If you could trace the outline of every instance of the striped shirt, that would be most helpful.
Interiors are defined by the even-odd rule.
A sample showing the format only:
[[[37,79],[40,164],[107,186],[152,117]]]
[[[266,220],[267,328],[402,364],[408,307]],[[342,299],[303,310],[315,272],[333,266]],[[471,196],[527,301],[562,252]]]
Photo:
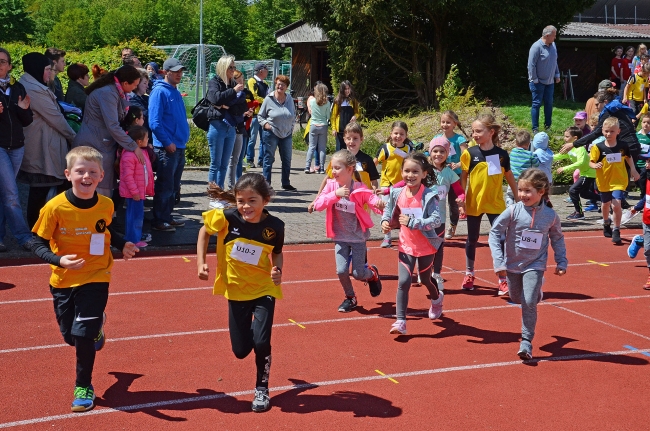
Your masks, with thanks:
[[[539,162],[536,157],[532,152],[525,149],[518,147],[516,147],[511,150],[510,155],[510,167],[513,173],[515,180],[518,180],[519,176],[525,169],[539,166]]]

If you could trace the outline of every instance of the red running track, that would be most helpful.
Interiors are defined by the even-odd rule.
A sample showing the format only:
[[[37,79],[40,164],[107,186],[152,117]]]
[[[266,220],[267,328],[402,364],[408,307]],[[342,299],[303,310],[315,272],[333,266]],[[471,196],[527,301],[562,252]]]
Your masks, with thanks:
[[[74,351],[63,343],[56,324],[47,285],[49,269],[46,265],[0,267],[0,382],[0,428],[51,429],[189,429],[356,429],[586,429],[646,429],[650,374],[650,331],[648,325],[650,293],[640,289],[648,274],[642,254],[635,261],[627,257],[625,247],[616,247],[597,232],[574,232],[566,235],[570,267],[564,278],[547,273],[534,346],[535,360],[524,364],[517,357],[521,309],[496,296],[496,281],[485,237],[477,251],[477,291],[460,292],[464,262],[463,240],[449,240],[445,253],[445,307],[443,317],[433,322],[425,316],[429,305],[424,287],[412,287],[406,336],[387,334],[393,321],[398,253],[370,244],[369,261],[379,267],[385,289],[379,298],[371,298],[365,285],[355,281],[360,307],[348,315],[336,312],[344,296],[335,274],[332,244],[286,246],[283,289],[286,297],[276,307],[271,378],[272,410],[260,415],[250,411],[255,374],[253,356],[238,361],[230,350],[225,299],[212,296],[209,283],[198,281],[194,256],[168,256],[116,261],[107,312],[107,346],[98,354],[94,374],[97,407],[91,412],[73,415],[69,410],[74,380]],[[628,240],[638,231],[623,231]]]

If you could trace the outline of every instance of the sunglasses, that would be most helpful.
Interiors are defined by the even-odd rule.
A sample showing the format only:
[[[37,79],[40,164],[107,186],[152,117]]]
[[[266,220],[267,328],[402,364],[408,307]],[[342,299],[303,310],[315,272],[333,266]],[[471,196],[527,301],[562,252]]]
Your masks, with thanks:
[[[228,70],[236,70],[236,66],[230,66],[229,65]]]

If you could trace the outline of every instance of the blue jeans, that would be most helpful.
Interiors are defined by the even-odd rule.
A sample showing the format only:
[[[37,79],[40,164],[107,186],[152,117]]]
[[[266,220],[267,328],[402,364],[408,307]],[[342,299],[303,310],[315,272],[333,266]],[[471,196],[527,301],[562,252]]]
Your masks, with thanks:
[[[326,125],[311,125],[309,133],[309,145],[306,158],[306,166],[305,170],[309,170],[311,165],[312,156],[315,154],[315,166],[319,166],[322,171],[326,168],[325,163],[326,148],[328,133],[328,126]],[[318,162],[322,163],[321,166]]]
[[[137,243],[141,240],[144,215],[144,196],[141,196],[141,200],[137,201],[130,198],[126,198],[126,225],[124,239],[126,241]]]
[[[250,130],[250,137],[247,144],[246,154],[247,162],[249,163],[253,163],[255,159],[255,145],[260,128],[257,116],[252,119]],[[263,164],[264,154],[264,148],[262,135],[260,132],[260,141],[258,158],[258,162],[257,164],[261,166]]]
[[[552,121],[552,111],[554,88],[554,84],[545,85],[545,84],[529,82],[529,87],[532,94],[532,104],[531,111],[532,127],[533,131],[537,131],[539,128],[539,109],[542,104],[544,105],[545,127],[550,128]]]
[[[271,178],[272,166],[275,160],[276,147],[279,151],[281,162],[281,183],[282,187],[290,186],[290,175],[292,152],[292,135],[282,138],[277,137],[272,131],[264,130],[262,132],[263,145],[265,149],[263,164],[263,175],[268,183],[271,184]]]
[[[228,166],[233,149],[236,133],[235,127],[233,127],[221,120],[211,120],[207,136],[211,160],[209,169],[208,182],[214,182],[223,189]]]
[[[154,186],[153,213],[153,218],[152,225],[156,226],[164,223],[168,223],[172,222],[172,218],[171,213],[173,209],[175,198],[175,192],[180,189],[180,183],[185,163],[185,148],[177,148],[175,152],[170,153],[159,147],[155,147],[154,150],[158,158],[158,163],[157,174]]]
[[[8,150],[0,147],[0,242],[4,241],[4,238],[6,233],[5,222],[9,223],[9,228],[20,245],[24,244],[32,238],[31,232],[23,216],[16,180],[16,176],[20,167],[24,153],[24,147]]]

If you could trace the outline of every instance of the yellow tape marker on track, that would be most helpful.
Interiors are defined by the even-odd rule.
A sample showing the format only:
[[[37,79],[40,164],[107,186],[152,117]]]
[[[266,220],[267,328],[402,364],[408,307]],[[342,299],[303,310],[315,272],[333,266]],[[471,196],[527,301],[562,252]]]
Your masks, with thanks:
[[[186,262],[190,262],[190,259],[186,258],[187,257],[182,257],[182,259]]]
[[[398,384],[399,382],[394,379],[390,377],[388,377],[384,373],[378,370],[375,370],[377,373],[383,376],[387,377],[388,380],[392,381],[393,383]]]
[[[595,264],[602,266],[608,267],[610,265],[606,264],[597,262],[592,260],[588,260],[587,262]]]
[[[306,329],[305,326],[302,325],[298,323],[292,319],[288,319],[290,322],[302,328],[302,329]]]

